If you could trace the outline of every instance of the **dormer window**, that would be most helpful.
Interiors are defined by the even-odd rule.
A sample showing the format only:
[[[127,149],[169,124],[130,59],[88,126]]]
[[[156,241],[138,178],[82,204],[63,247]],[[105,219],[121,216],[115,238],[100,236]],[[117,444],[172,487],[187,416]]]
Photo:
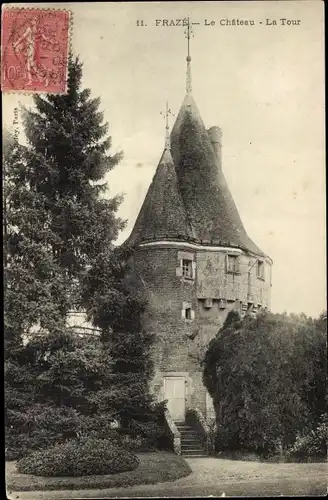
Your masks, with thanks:
[[[266,279],[265,278],[264,273],[265,268],[264,266],[264,262],[260,260],[258,260],[257,263],[257,278],[258,278],[262,280]]]
[[[228,254],[227,256],[226,254],[226,272],[235,274],[239,273],[239,256],[237,255]]]
[[[192,260],[186,259],[182,259],[182,276],[185,278],[192,279],[193,277],[193,264]]]

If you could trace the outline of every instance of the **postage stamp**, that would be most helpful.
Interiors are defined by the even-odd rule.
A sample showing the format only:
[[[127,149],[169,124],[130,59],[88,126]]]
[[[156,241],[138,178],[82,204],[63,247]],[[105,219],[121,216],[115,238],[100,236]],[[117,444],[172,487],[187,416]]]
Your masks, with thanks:
[[[70,24],[70,10],[12,8],[4,8],[2,12],[1,75],[2,91],[21,92],[32,92],[65,93],[67,89],[67,67],[69,48]]]

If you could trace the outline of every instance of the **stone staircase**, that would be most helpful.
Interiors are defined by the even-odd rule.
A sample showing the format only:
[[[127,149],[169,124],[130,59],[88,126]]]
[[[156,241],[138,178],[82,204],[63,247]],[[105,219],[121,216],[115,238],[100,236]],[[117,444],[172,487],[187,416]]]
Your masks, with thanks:
[[[181,436],[181,454],[185,457],[204,457],[208,456],[204,449],[202,445],[201,440],[198,434],[192,427],[188,425],[183,422],[174,422]]]

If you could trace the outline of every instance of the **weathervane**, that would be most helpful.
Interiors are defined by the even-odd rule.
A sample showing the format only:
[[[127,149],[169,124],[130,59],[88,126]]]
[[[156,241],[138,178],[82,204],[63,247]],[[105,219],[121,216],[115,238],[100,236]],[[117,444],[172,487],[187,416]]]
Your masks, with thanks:
[[[175,116],[171,111],[168,106],[168,102],[166,102],[166,107],[165,111],[161,111],[160,114],[164,117],[166,121],[166,125],[165,130],[166,128],[165,137],[165,149],[170,149],[170,144],[169,125],[169,115],[173,116],[171,117]]]
[[[192,89],[191,78],[191,69],[190,42],[190,38],[195,36],[192,28],[192,24],[190,21],[189,16],[187,20],[188,22],[187,26],[185,30],[185,35],[187,39],[187,55],[186,59],[187,63],[186,86],[186,91],[188,94],[191,93]]]

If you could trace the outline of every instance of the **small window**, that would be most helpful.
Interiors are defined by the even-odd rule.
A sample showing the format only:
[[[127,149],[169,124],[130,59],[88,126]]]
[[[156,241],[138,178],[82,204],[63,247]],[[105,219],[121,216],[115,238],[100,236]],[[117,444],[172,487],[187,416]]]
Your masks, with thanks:
[[[192,305],[191,303],[183,302],[182,306],[181,315],[182,319],[187,320],[194,320],[195,318],[195,312],[192,307]]]
[[[192,318],[192,309],[190,308],[186,308],[185,311],[185,319],[191,320]]]
[[[260,260],[258,260],[257,265],[257,277],[260,279],[264,280],[264,262]]]
[[[227,255],[226,258],[226,271],[229,273],[238,273],[239,271],[239,259],[237,255]]]
[[[182,276],[186,278],[192,279],[193,277],[193,271],[192,260],[187,259],[183,259],[182,262]]]

